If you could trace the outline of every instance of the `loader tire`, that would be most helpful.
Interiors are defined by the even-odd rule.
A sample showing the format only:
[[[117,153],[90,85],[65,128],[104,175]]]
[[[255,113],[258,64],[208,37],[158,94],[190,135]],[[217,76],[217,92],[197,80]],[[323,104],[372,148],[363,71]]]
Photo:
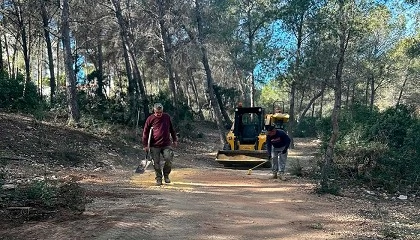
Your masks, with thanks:
[[[225,168],[229,168],[233,167],[233,164],[231,163],[223,163],[223,165]]]

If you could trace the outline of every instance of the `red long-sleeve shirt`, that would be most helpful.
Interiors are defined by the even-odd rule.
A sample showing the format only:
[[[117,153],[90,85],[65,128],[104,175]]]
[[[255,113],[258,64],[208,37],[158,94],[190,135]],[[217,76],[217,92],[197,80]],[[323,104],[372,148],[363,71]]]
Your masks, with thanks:
[[[146,120],[143,131],[142,140],[143,146],[148,146],[148,142],[149,132],[152,126],[153,128],[151,139],[150,147],[160,147],[158,148],[169,146],[171,145],[171,136],[173,142],[177,141],[176,134],[172,124],[171,119],[169,115],[164,112],[161,117],[158,117],[153,114],[149,116]]]

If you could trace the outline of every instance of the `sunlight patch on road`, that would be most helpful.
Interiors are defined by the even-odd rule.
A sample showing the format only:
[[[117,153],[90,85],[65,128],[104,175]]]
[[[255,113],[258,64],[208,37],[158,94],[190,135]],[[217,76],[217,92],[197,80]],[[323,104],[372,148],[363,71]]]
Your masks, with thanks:
[[[277,198],[267,202],[268,203],[301,203],[308,202],[308,201],[297,199],[289,199],[281,198]]]
[[[297,187],[292,187],[276,186],[272,187],[274,186],[269,187],[265,186],[265,187],[258,189],[254,189],[255,192],[266,192],[264,193],[273,192],[286,192],[294,190]]]
[[[253,177],[248,175],[241,175],[243,171],[231,170],[222,171],[216,170],[208,170],[188,168],[174,169],[170,176],[171,180],[170,184],[164,184],[161,186],[156,186],[155,175],[154,171],[150,170],[147,171],[143,174],[136,174],[131,177],[130,181],[134,186],[138,186],[155,189],[169,189],[190,192],[195,192],[199,193],[205,189],[208,189],[204,191],[213,191],[225,194],[229,193],[244,192],[273,193],[271,194],[283,193],[296,190],[296,188],[312,188],[312,185],[306,184],[295,184],[291,182],[287,182],[278,180],[266,179],[266,173],[260,172]],[[265,179],[261,179],[263,175]]]
[[[174,182],[174,185],[191,186],[211,187],[240,187],[244,188],[249,187],[254,187],[255,185],[248,184],[244,184],[226,183],[213,183],[187,182]],[[263,187],[262,185],[261,187]]]
[[[85,177],[79,176],[70,176],[69,178],[82,183],[88,183],[93,184],[97,183],[101,184],[110,183],[116,183],[114,182],[116,181],[111,178],[104,177],[99,175],[91,174],[92,175],[84,176]]]

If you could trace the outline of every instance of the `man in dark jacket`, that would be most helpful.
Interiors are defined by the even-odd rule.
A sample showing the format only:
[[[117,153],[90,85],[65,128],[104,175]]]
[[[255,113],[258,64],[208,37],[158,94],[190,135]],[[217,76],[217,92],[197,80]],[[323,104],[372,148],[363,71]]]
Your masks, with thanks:
[[[279,177],[280,179],[285,180],[284,173],[286,164],[287,156],[287,152],[291,141],[290,138],[284,130],[277,129],[273,126],[269,125],[270,126],[266,126],[267,132],[267,139],[266,137],[267,147],[268,159],[271,159],[272,170],[273,174],[273,178]]]
[[[156,103],[153,108],[154,114],[150,115],[146,120],[143,131],[142,139],[144,150],[149,151],[154,162],[154,166],[156,178],[156,185],[162,185],[162,178],[164,178],[165,183],[171,183],[169,176],[172,169],[172,162],[174,154],[171,145],[177,146],[177,137],[174,129],[172,123],[171,118],[168,114],[163,112],[163,107],[161,103]],[[149,132],[152,131],[150,141],[150,147],[148,144]]]

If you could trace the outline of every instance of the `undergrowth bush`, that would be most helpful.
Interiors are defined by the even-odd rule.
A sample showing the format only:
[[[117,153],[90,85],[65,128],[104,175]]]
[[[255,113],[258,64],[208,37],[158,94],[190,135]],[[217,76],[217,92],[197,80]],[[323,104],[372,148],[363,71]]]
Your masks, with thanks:
[[[16,78],[10,78],[6,72],[2,71],[0,73],[0,108],[4,109],[8,111],[17,111],[29,113],[33,113],[39,111],[45,107],[46,103],[42,99],[38,92],[36,85],[30,80],[25,87],[25,80],[23,74],[18,74]]]
[[[111,126],[124,128],[126,127],[130,128],[134,126],[138,127],[138,129],[132,129],[132,134],[127,135],[130,139],[125,140],[138,141],[141,136],[145,119],[140,119],[144,116],[141,115],[137,126],[137,119],[133,126],[132,121],[128,121],[129,115],[129,108],[128,103],[124,101],[125,94],[115,95],[109,98],[100,98],[86,90],[82,90],[78,89],[78,103],[82,114],[81,125],[88,129],[95,129],[96,132],[101,131],[101,128],[108,128]],[[166,92],[160,92],[159,94],[151,96],[149,113],[152,114],[152,108],[154,104],[158,102],[162,104],[164,108],[164,112],[168,113],[171,117],[176,131],[181,138],[192,138],[202,137],[202,133],[197,133],[192,123],[194,119],[193,112],[187,105],[185,100],[181,99],[179,101],[176,108],[172,105],[172,101],[169,97],[170,95]],[[59,112],[59,109],[66,109],[66,98],[61,94],[57,94],[57,100],[55,106],[54,111]]]
[[[339,137],[336,144],[334,162],[342,178],[347,181],[351,179],[362,182],[376,188],[382,188],[390,192],[405,190],[406,191],[418,191],[420,187],[419,181],[420,177],[420,142],[419,138],[420,130],[420,119],[415,113],[415,109],[412,107],[401,105],[388,109],[382,112],[375,110],[371,111],[368,107],[358,105],[343,110],[339,120],[340,132]],[[321,136],[323,149],[325,149],[331,134],[331,126],[330,119],[327,118],[322,120],[318,129],[321,129]]]
[[[415,113],[415,108],[403,105],[386,110],[372,127],[369,133],[372,140],[386,145],[389,149],[384,156],[378,160],[373,168],[374,173],[371,178],[375,184],[384,184],[391,191],[403,188],[406,190],[419,190],[420,186],[420,141],[418,140],[420,132],[420,120]]]
[[[304,117],[298,122],[296,128],[294,132],[294,136],[303,138],[306,137],[317,137],[317,129],[316,131],[317,119],[319,118],[311,117]]]
[[[299,177],[303,176],[303,168],[301,164],[299,159],[297,159],[295,160],[290,162],[290,170],[289,170],[292,175],[299,176]]]
[[[87,118],[100,120],[106,122],[116,124],[124,124],[132,126],[137,125],[137,116],[130,116],[129,105],[127,101],[127,96],[125,93],[121,93],[108,98],[101,98],[87,90],[78,90],[78,102],[81,113]],[[160,102],[163,106],[166,113],[170,114],[174,121],[174,126],[183,125],[178,123],[189,122],[193,120],[193,113],[183,99],[180,99],[177,104],[177,108],[172,104],[172,100],[169,98],[170,94],[166,92],[160,92],[159,94],[150,96],[151,100],[149,104],[149,110],[152,115],[152,107],[156,102]],[[139,125],[142,126],[145,120],[141,112],[140,114]],[[62,100],[63,104],[59,104],[61,108],[65,108],[65,99]],[[141,102],[136,103],[141,107]]]
[[[193,113],[187,104],[185,99],[179,99],[177,106],[179,108],[175,108],[172,103],[171,99],[169,98],[170,94],[168,93],[161,92],[156,96],[152,96],[153,102],[152,100],[151,105],[158,102],[163,104],[164,110],[164,111],[171,115],[173,118],[176,114],[175,123],[176,124],[180,121],[192,121],[194,118]]]
[[[0,216],[4,219],[19,220],[29,220],[33,219],[46,218],[50,216],[65,211],[67,215],[69,213],[78,215],[84,212],[86,203],[87,203],[85,189],[81,187],[79,183],[72,181],[60,182],[56,180],[34,180],[27,183],[18,185],[15,188],[7,189],[0,188],[0,205],[5,211],[0,212],[5,216]],[[27,208],[30,209],[23,214],[16,215],[12,210],[20,208]]]

